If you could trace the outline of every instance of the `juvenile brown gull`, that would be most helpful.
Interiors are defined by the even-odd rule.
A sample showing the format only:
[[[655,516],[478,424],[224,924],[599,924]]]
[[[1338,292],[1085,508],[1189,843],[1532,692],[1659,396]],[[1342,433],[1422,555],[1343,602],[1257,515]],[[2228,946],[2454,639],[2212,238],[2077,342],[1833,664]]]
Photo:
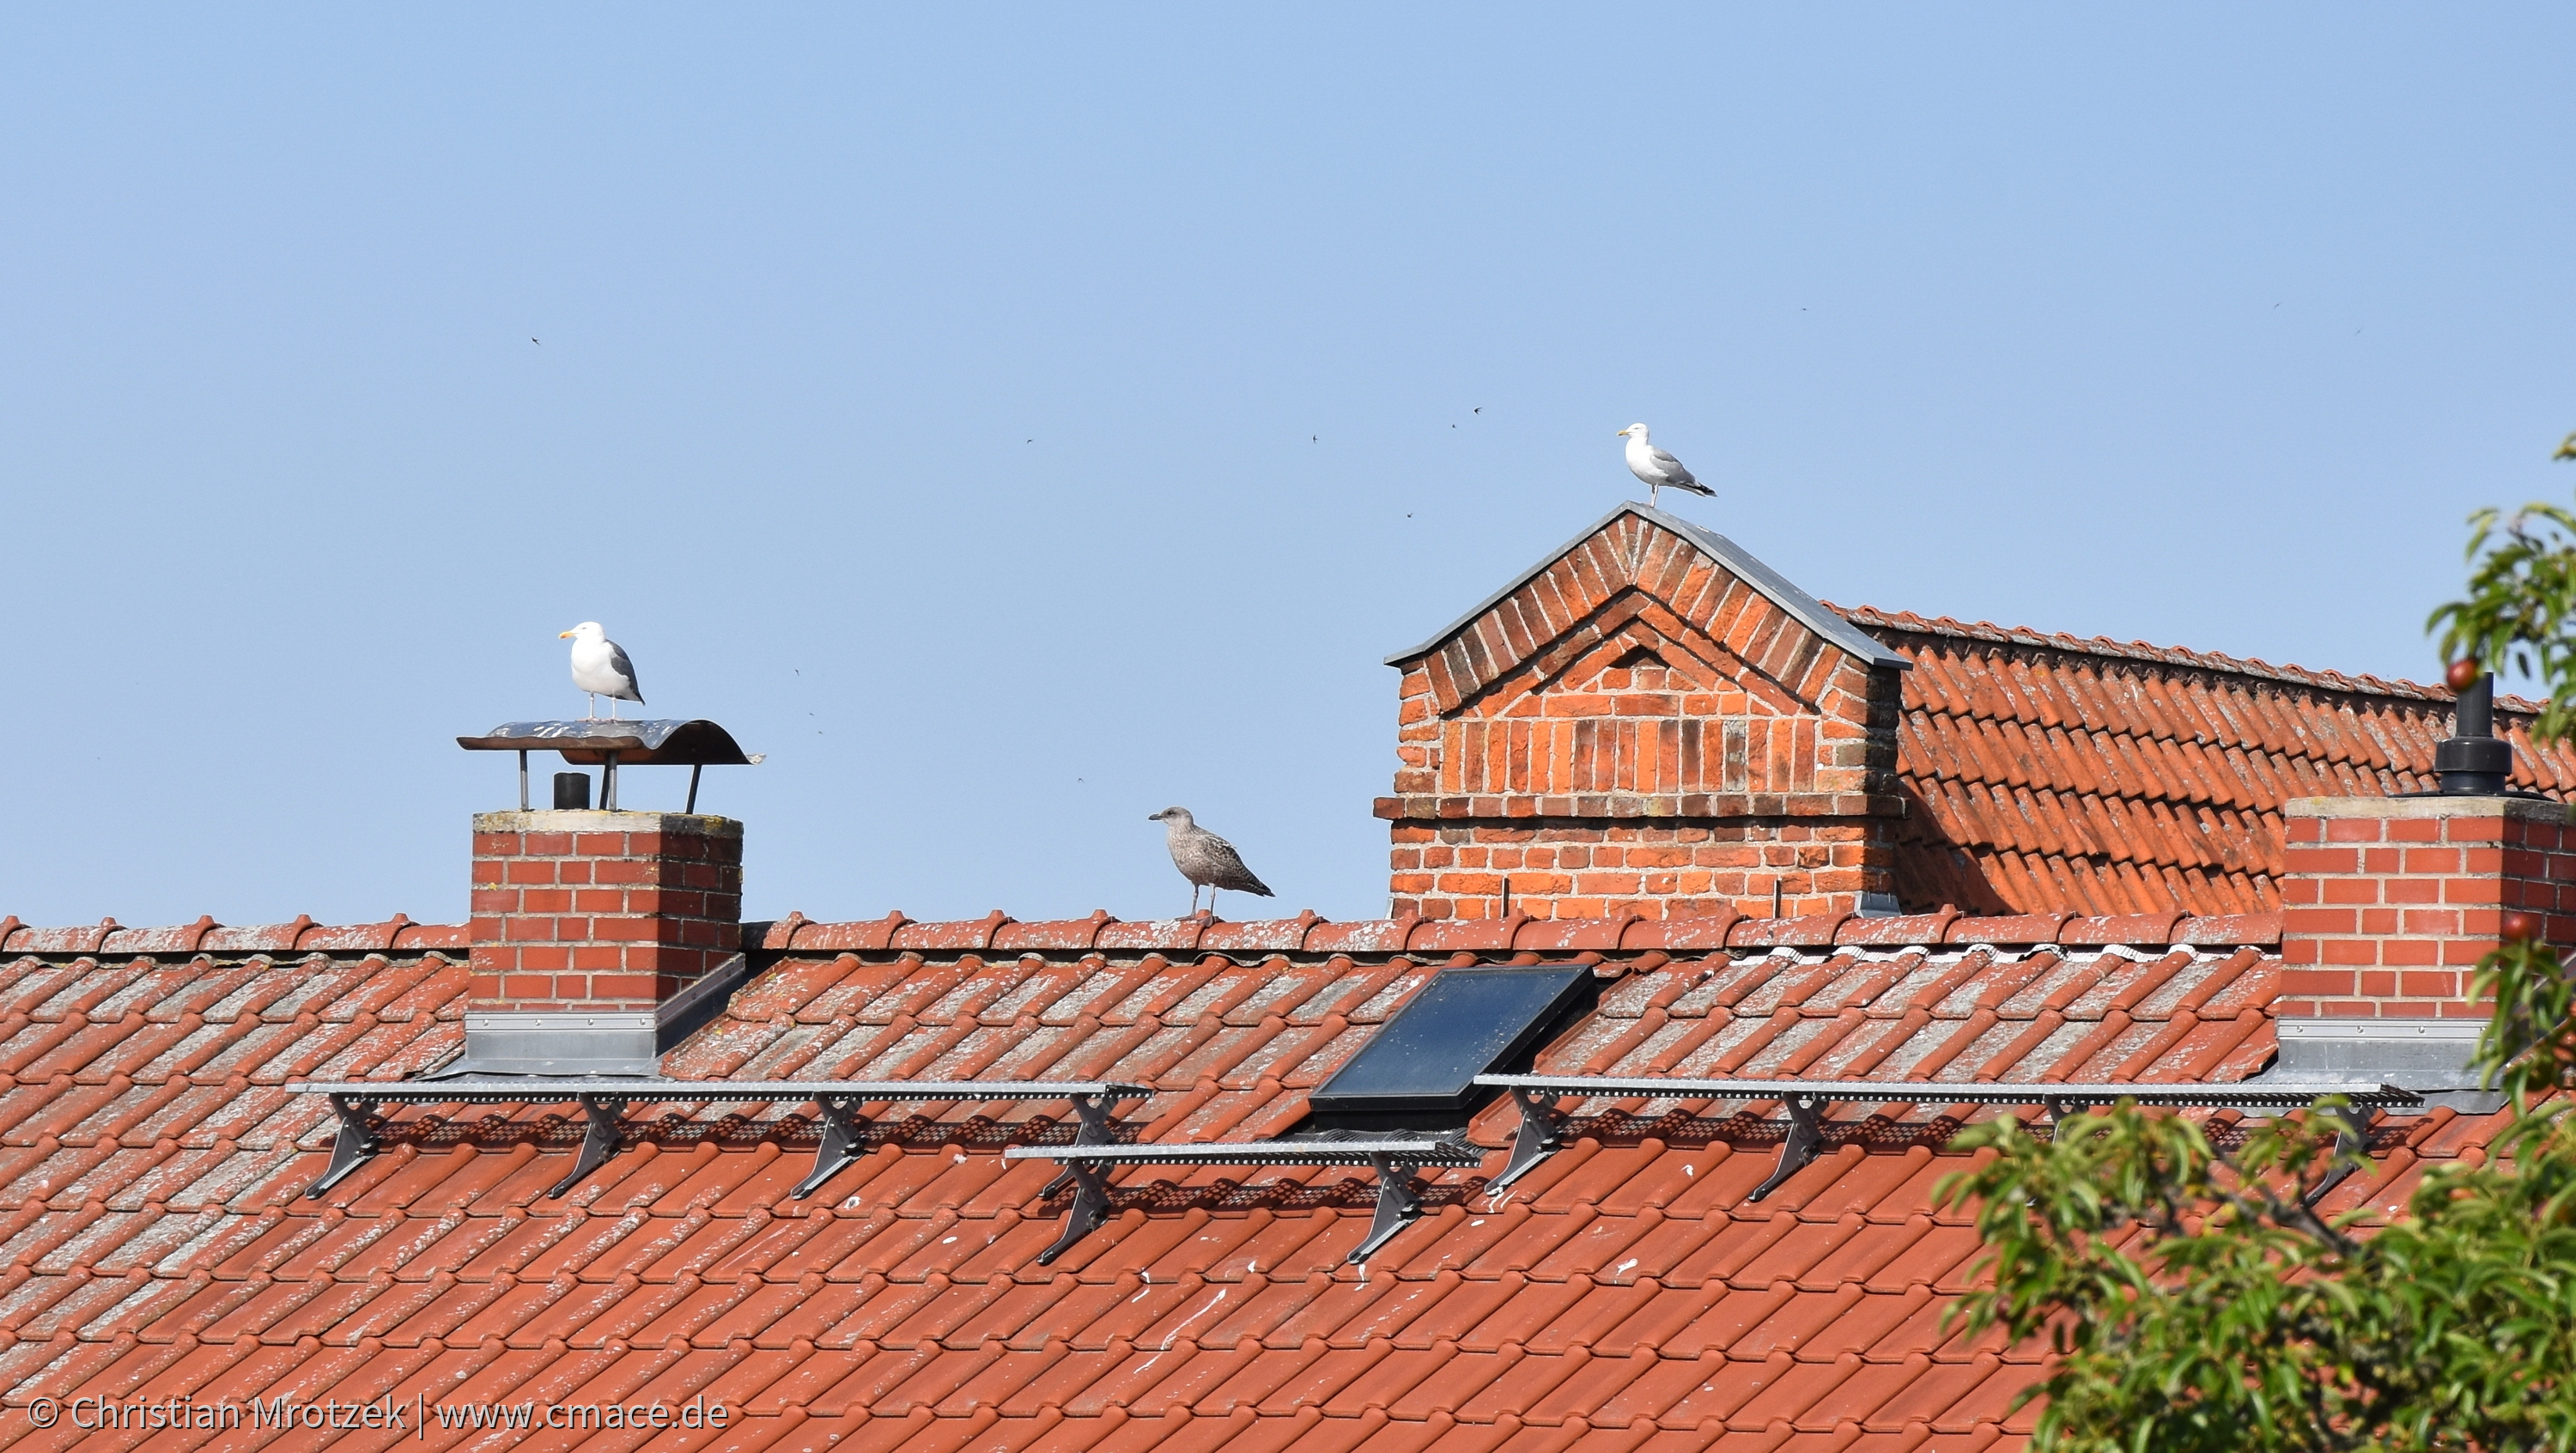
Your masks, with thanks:
[[[1167,843],[1175,868],[1193,885],[1192,913],[1197,911],[1197,892],[1202,885],[1209,890],[1209,912],[1214,915],[1216,890],[1223,889],[1269,897],[1275,895],[1244,864],[1234,847],[1224,839],[1196,825],[1190,811],[1174,805],[1151,815],[1147,819],[1166,823]]]

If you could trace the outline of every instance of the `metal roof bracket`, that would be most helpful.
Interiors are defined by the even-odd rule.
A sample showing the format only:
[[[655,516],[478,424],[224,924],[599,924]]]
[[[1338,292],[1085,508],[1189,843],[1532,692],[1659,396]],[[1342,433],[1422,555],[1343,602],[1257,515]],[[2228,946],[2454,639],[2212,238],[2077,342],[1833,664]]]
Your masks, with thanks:
[[[612,1095],[587,1094],[576,1097],[588,1124],[573,1170],[548,1192],[549,1198],[561,1198],[577,1183],[612,1157],[622,1147],[619,1117],[627,1103],[623,1098]]]
[[[1808,1092],[1785,1096],[1782,1102],[1790,1117],[1790,1125],[1782,1146],[1780,1159],[1774,1173],[1747,1196],[1748,1203],[1761,1201],[1814,1160],[1822,1141],[1822,1097]]]
[[[1377,1198],[1370,1231],[1367,1237],[1347,1255],[1346,1262],[1355,1265],[1364,1264],[1370,1255],[1420,1215],[1422,1208],[1413,1166],[1396,1161],[1385,1155],[1370,1155],[1370,1162],[1377,1174]]]
[[[856,1112],[860,1102],[853,1096],[829,1095],[818,1098],[816,1102],[822,1113],[823,1125],[813,1169],[791,1192],[791,1198],[800,1200],[808,1197],[831,1177],[858,1159],[864,1152],[864,1135],[868,1122]]]
[[[381,1150],[382,1146],[369,1121],[377,1106],[377,1101],[361,1096],[333,1094],[328,1098],[339,1124],[330,1162],[324,1174],[304,1190],[304,1198],[318,1200],[332,1186],[363,1165]]]
[[[1070,1179],[1073,1185],[1073,1200],[1068,1209],[1065,1224],[1057,1240],[1036,1257],[1037,1265],[1050,1265],[1064,1252],[1105,1222],[1110,1208],[1105,1168],[1095,1162],[1067,1162],[1062,1174],[1049,1184],[1051,1189]]]
[[[1490,1192],[1504,1189],[1561,1147],[1566,1118],[1558,1105],[1558,1096],[1550,1091],[1515,1086],[1512,1091],[1520,1111],[1520,1119],[1505,1171],[1485,1188]]]
[[[2370,1111],[2365,1107],[2348,1104],[2338,1107],[2321,1107],[2322,1112],[2332,1115],[2339,1123],[2333,1150],[2334,1164],[2316,1186],[2301,1197],[2301,1205],[2312,1207],[2360,1167],[2366,1146]]]
[[[1068,1096],[1079,1122],[1074,1144],[1114,1144],[1116,1139],[1108,1118],[1112,1103],[1108,1096],[1079,1093]],[[1074,1171],[1069,1167],[1048,1183],[1039,1195],[1041,1199],[1051,1199],[1075,1180]]]

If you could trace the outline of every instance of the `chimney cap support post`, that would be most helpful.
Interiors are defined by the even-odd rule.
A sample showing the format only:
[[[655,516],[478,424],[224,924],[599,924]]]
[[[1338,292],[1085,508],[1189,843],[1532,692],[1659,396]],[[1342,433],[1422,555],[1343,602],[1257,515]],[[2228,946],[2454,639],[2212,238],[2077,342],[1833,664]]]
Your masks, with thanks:
[[[479,736],[457,736],[458,746],[471,751],[508,751],[517,753],[520,772],[520,811],[529,811],[528,757],[532,751],[556,750],[568,765],[602,765],[601,810],[617,810],[619,767],[641,765],[687,766],[692,769],[686,811],[693,815],[702,770],[705,765],[758,765],[766,754],[746,754],[725,727],[706,720],[579,720],[506,722]]]

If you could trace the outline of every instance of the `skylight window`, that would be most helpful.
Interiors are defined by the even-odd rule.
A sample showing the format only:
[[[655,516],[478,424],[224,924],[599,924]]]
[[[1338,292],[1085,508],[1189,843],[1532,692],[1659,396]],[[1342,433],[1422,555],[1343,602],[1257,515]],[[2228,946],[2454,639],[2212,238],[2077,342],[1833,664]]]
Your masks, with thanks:
[[[1479,1074],[1512,1072],[1502,1066],[1528,1063],[1549,1035],[1593,1002],[1596,988],[1589,968],[1578,966],[1445,968],[1380,1027],[1372,1039],[1312,1094],[1309,1127],[1360,1129],[1463,1127],[1472,1111],[1495,1092],[1473,1083]]]

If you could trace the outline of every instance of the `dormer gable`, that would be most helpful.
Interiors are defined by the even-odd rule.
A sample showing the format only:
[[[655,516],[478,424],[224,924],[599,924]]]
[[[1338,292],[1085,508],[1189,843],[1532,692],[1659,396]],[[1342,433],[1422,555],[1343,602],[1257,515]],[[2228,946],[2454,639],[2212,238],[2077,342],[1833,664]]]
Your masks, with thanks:
[[[1641,503],[1616,509],[1423,644],[1388,658],[1402,673],[1396,797],[1380,800],[1379,814],[1416,831],[1573,833],[1608,851],[1611,823],[1660,822],[1704,840],[1714,826],[1747,840],[1808,840],[1819,826],[1893,815],[1894,727],[1903,659],[1722,535]],[[1673,912],[1675,893],[1704,910],[1722,901],[1770,912],[1773,899],[1855,908],[1886,889],[1872,874],[1792,861],[1793,872],[1641,874],[1601,869],[1585,851],[1580,875],[1556,871],[1571,853],[1551,853],[1540,872],[1521,854],[1518,873],[1455,874],[1446,891],[1405,868],[1399,847],[1397,911],[1478,916],[1512,907],[1537,916],[1586,916],[1622,904]],[[1713,870],[1745,854],[1709,851],[1668,867]],[[1675,843],[1640,844],[1641,856],[1672,858]]]
[[[1547,671],[1553,659],[1600,639],[1603,629],[1649,606],[1727,645],[1738,658],[1761,661],[1776,677],[1799,674],[1812,654],[1828,648],[1864,668],[1907,669],[1907,661],[1723,535],[1650,506],[1631,501],[1612,511],[1421,644],[1386,657],[1386,664],[1406,671],[1420,664],[1440,710],[1449,711],[1500,679],[1525,668]]]

